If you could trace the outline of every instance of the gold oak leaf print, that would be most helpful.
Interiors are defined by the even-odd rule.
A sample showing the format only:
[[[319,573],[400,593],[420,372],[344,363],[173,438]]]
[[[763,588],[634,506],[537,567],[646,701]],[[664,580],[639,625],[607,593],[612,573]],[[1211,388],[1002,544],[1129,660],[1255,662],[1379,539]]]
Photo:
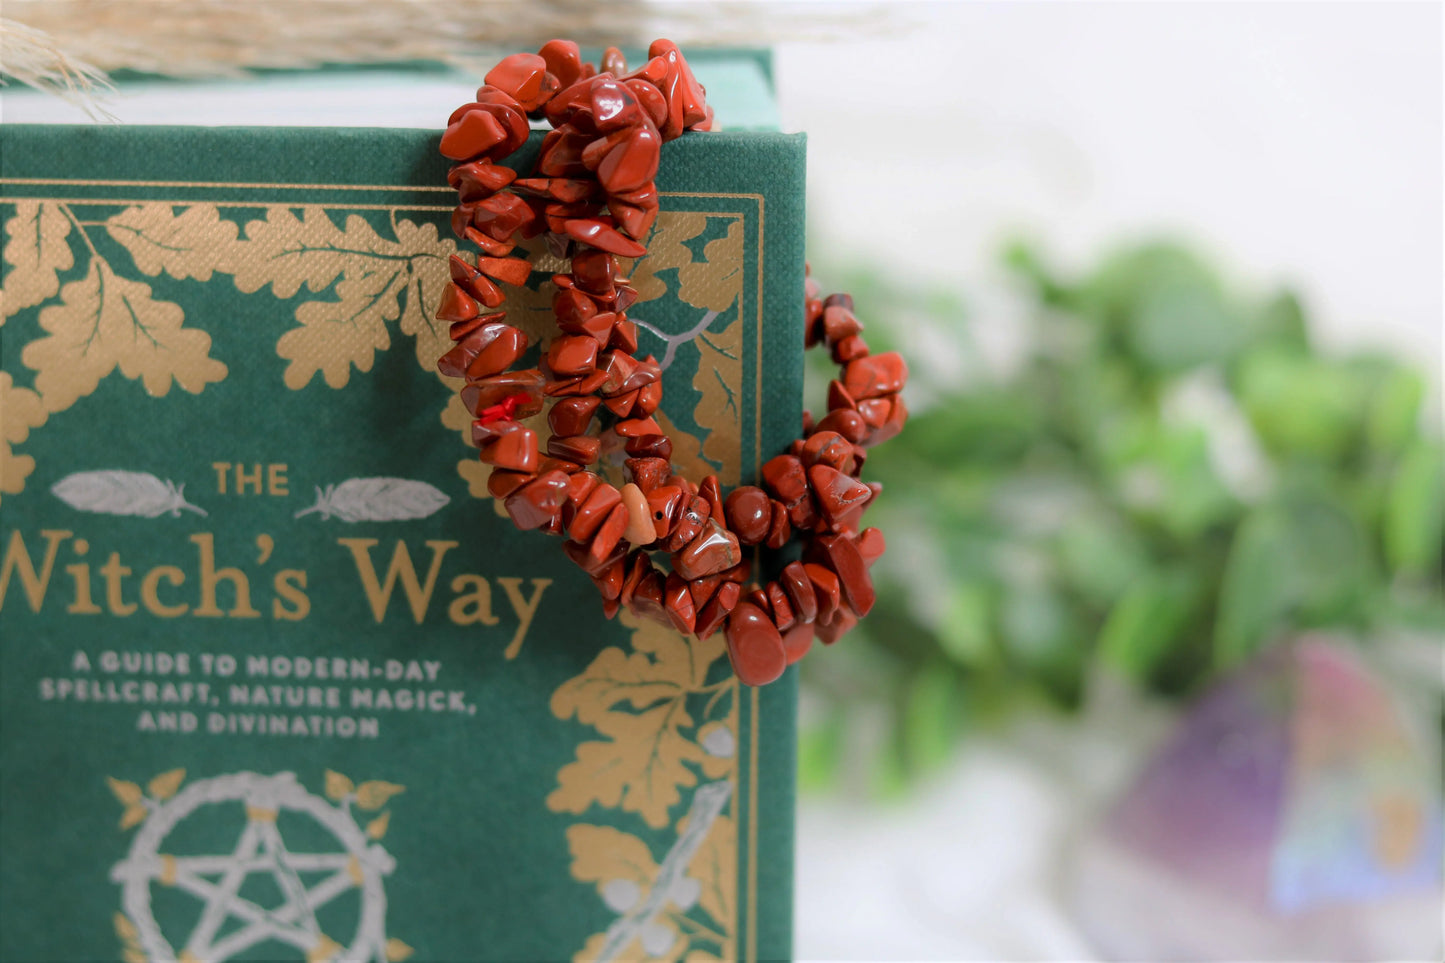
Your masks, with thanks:
[[[445,325],[430,316],[448,280],[447,258],[457,250],[453,241],[440,237],[434,225],[393,219],[394,240],[384,239],[361,215],[351,214],[339,228],[321,207],[304,207],[299,218],[289,207],[268,207],[265,219],[247,223],[243,254],[218,269],[233,274],[237,288],[248,294],[269,285],[277,298],[291,299],[303,288],[318,293],[335,285],[334,297],[304,301],[294,312],[300,326],[284,333],[277,343],[278,355],[289,362],[283,379],[290,389],[304,388],[318,372],[332,389],[347,385],[352,367],[364,372],[371,369],[375,352],[390,348],[389,321],[399,321],[402,333],[415,336],[417,362],[430,370],[448,343]]]
[[[697,337],[696,343],[699,353],[699,363],[692,382],[701,395],[694,409],[694,421],[706,432],[700,453],[719,474],[719,479],[725,486],[738,485],[741,467],[737,455],[741,448],[741,414],[737,395],[742,383],[742,321],[736,318],[717,335],[704,332]]]
[[[617,901],[617,894],[608,892],[609,888],[618,889],[614,884],[621,882],[636,887],[635,899],[643,898],[657,876],[659,867],[646,844],[635,836],[609,826],[576,824],[566,830],[569,849],[572,855],[571,876],[578,881],[596,884],[598,893],[604,900]]]
[[[17,494],[22,491],[26,479],[34,469],[35,463],[32,457],[15,453],[13,448],[26,440],[31,429],[41,426],[48,416],[39,395],[29,389],[15,386],[9,372],[0,372],[0,494]]]
[[[695,643],[666,628],[636,619],[624,610],[620,617],[633,631],[633,651],[629,654],[614,646],[603,650],[582,674],[568,681],[552,694],[551,709],[559,719],[573,718],[596,729],[606,739],[579,744],[575,760],[558,772],[558,786],[546,801],[552,810],[581,813],[594,803],[639,814],[651,828],[667,826],[670,808],[681,800],[680,788],[697,785],[697,777],[691,766],[703,764],[707,754],[690,734],[696,725],[687,705],[688,695],[704,690],[708,668],[724,653],[721,636]]]
[[[60,288],[59,274],[74,266],[74,255],[68,242],[72,223],[60,204],[21,200],[16,202],[16,213],[5,223],[5,241],[2,255],[5,268],[3,290],[0,294],[0,318],[7,317],[21,310],[41,303],[57,294]]]
[[[706,231],[709,216],[705,213],[663,211],[659,215],[646,242],[648,253],[633,262],[628,277],[638,294],[637,303],[654,300],[666,294],[668,289],[667,282],[658,276],[660,272],[672,268],[680,269],[691,262],[692,255],[686,243]]]
[[[38,323],[48,334],[26,345],[20,356],[24,364],[37,372],[34,383],[47,412],[59,412],[95,390],[100,380],[118,368],[126,378],[141,380],[148,394],[165,396],[173,382],[192,394],[226,377],[227,366],[210,356],[211,337],[202,330],[183,327],[184,313],[177,304],[153,299],[150,285],[118,276],[104,259],[92,253],[85,277],[65,284],[60,291],[60,302],[41,309]]]
[[[126,248],[138,269],[147,276],[156,276],[164,272],[174,278],[208,281],[216,270],[223,270],[239,256],[234,247],[238,236],[238,225],[222,218],[215,204],[198,204],[180,207],[163,203],[149,203],[127,208],[104,222],[111,238]]]
[[[741,218],[735,218],[730,221],[725,235],[708,242],[704,248],[704,260],[700,262],[689,260],[678,268],[678,297],[692,306],[721,313],[727,311],[737,300],[741,292],[743,276],[743,222]]]

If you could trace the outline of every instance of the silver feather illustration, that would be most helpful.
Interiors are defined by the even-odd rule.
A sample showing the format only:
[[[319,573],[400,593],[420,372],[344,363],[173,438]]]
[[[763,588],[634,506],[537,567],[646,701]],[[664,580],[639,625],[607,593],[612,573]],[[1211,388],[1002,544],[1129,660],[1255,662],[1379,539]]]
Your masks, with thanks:
[[[96,470],[69,474],[54,484],[50,492],[74,509],[100,514],[154,518],[166,513],[175,518],[184,510],[205,516],[204,510],[188,502],[184,496],[184,483],[179,486],[168,480],[163,480],[150,473],[119,470]]]
[[[316,487],[317,502],[312,506],[296,513],[296,518],[319,512],[324,520],[334,516],[345,522],[406,520],[425,518],[435,513],[449,502],[449,497],[433,486],[424,482],[390,477],[352,478],[324,489]]]

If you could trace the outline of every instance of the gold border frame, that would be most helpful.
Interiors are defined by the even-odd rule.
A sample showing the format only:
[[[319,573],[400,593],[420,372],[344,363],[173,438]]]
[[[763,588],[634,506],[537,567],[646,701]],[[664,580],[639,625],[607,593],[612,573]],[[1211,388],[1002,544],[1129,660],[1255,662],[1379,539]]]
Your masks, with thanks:
[[[264,190],[353,191],[385,191],[450,194],[454,191],[450,186],[426,185],[371,185],[262,182],[166,181],[0,177],[0,185],[154,188]],[[748,812],[745,941],[745,961],[757,963],[757,831],[760,699],[758,688],[749,689],[749,785]],[[659,196],[750,200],[756,203],[758,222],[756,265],[757,278],[756,313],[754,436],[754,464],[762,462],[762,423],[763,359],[765,303],[764,270],[766,199],[762,194],[738,192],[659,192]],[[219,206],[265,206],[279,201],[220,200],[196,197],[184,199],[8,196],[3,201],[71,202],[125,205],[152,203],[184,204],[209,203]],[[451,211],[452,205],[328,203],[307,202],[293,206],[440,213]],[[710,215],[747,217],[747,211],[708,211]],[[734,790],[733,805],[740,804]],[[740,912],[735,899],[734,913]],[[739,928],[734,920],[734,934]]]

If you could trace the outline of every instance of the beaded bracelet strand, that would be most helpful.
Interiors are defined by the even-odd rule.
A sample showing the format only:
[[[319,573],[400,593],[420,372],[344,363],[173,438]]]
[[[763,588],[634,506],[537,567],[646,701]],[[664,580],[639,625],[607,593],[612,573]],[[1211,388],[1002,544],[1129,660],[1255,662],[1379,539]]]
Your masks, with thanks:
[[[723,628],[735,673],[747,685],[770,683],[807,652],[815,637],[833,643],[871,609],[875,597],[868,568],[885,549],[881,531],[860,528],[863,510],[880,489],[858,480],[867,449],[899,433],[908,415],[899,393],[908,377],[905,363],[896,353],[870,355],[848,295],[823,298],[810,277],[805,292],[807,346],[826,345],[841,373],[828,387],[827,414],[817,421],[805,413],[802,438],[762,466],[760,486],[740,486],[724,497],[715,475],[695,484],[671,471],[672,443],[652,416],[662,401],[661,369],[654,356],[637,357],[637,326],[625,314],[637,297],[617,259],[640,257],[659,208],[655,180],[663,142],[712,127],[713,113],[680,50],[668,40],[654,41],[642,68],[629,72],[620,50],[608,48],[598,68],[583,62],[576,43],[553,39],[534,54],[512,54],[488,73],[475,99],[450,115],[440,151],[456,163],[447,179],[459,194],[452,230],[481,250],[473,263],[456,254],[437,318],[451,323],[452,348],[438,361],[443,375],[466,379],[460,395],[473,416],[472,439],[493,471],[487,485],[519,529],[566,535],[565,551],[596,583],[609,619],[622,607],[703,639]],[[560,333],[549,342],[539,368],[512,370],[529,345],[525,333],[506,323],[500,282],[520,287],[531,273],[527,260],[510,256],[518,240],[545,233],[551,251],[570,262],[570,271],[554,275],[553,309]],[[781,549],[795,536],[803,542],[802,554],[765,585],[754,583],[744,546]],[[526,142],[529,116],[545,118],[552,128],[543,141],[534,177],[524,178],[498,163]],[[628,482],[618,489],[589,469],[614,444],[624,448]],[[521,419],[540,413],[550,397],[546,447]],[[653,552],[669,554],[665,570],[654,566]]]

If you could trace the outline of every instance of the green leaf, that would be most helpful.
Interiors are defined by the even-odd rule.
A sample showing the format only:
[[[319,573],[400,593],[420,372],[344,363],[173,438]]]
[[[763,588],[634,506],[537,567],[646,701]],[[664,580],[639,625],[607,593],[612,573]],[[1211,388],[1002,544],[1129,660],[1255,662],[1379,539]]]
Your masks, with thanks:
[[[942,622],[938,628],[939,644],[945,654],[956,663],[965,666],[977,666],[990,661],[993,653],[992,613],[993,605],[988,588],[978,582],[965,582],[955,586],[950,594]]]
[[[1442,550],[1442,526],[1445,522],[1445,500],[1442,448],[1439,443],[1420,440],[1411,445],[1402,456],[1389,485],[1383,529],[1385,555],[1391,569],[1398,573],[1421,574],[1433,571],[1439,563]]]
[[[1231,517],[1237,510],[1236,499],[1217,474],[1209,450],[1208,438],[1203,428],[1196,425],[1173,426],[1154,423],[1137,443],[1133,458],[1120,461],[1114,470],[1119,499],[1143,517],[1160,523],[1173,535],[1186,540],[1197,538],[1208,528]]]
[[[1344,502],[1324,492],[1295,492],[1282,502],[1281,511],[1289,527],[1291,561],[1288,568],[1294,603],[1298,611],[1297,621],[1303,626],[1332,625],[1352,625],[1361,619],[1367,607],[1364,597],[1371,585],[1379,581],[1371,563],[1364,527]]]
[[[1371,400],[1366,427],[1366,438],[1371,448],[1382,454],[1393,455],[1402,450],[1416,434],[1421,404],[1425,388],[1424,381],[1416,372],[1403,368],[1395,368],[1386,374]]]
[[[1012,586],[1005,594],[999,621],[1006,650],[1012,662],[1043,687],[1046,692],[1058,702],[1073,705],[1081,695],[1084,653],[1079,641],[1079,622],[1058,593],[1048,586]]]
[[[1263,305],[1255,322],[1256,336],[1259,342],[1270,343],[1296,350],[1306,350],[1309,342],[1306,317],[1302,305],[1293,291],[1284,290],[1277,293]]]
[[[904,795],[910,783],[902,745],[902,731],[898,719],[893,719],[887,739],[874,753],[870,761],[867,784],[873,795],[883,799],[897,799]]]
[[[1321,625],[1353,625],[1364,620],[1369,610],[1368,590],[1374,581],[1362,526],[1341,501],[1320,492],[1286,490],[1276,503],[1254,511],[1237,530],[1226,561],[1216,619],[1215,662],[1229,667],[1258,649],[1280,630]]]
[[[1152,285],[1143,292],[1130,319],[1130,341],[1136,353],[1155,369],[1180,370],[1205,364],[1228,362],[1248,340],[1248,331],[1242,320],[1226,303],[1216,280],[1206,276],[1173,279]]]
[[[902,731],[903,749],[910,768],[915,771],[924,771],[935,768],[950,757],[960,731],[958,696],[953,673],[944,664],[927,665],[914,675],[906,692],[902,715]]]
[[[798,746],[798,783],[801,791],[821,791],[834,785],[838,780],[845,736],[844,718],[839,712],[831,711],[818,723],[800,727]]]
[[[1138,579],[1111,610],[1100,633],[1098,648],[1101,657],[1138,683],[1147,682],[1164,659],[1195,613],[1203,588],[1198,577],[1189,572],[1177,570],[1150,574]]]
[[[1249,354],[1239,366],[1239,388],[1243,409],[1266,448],[1282,457],[1306,456],[1337,459],[1351,447],[1360,428],[1369,386],[1358,370],[1323,359],[1280,350],[1268,350]]]
[[[1066,522],[1057,539],[1058,560],[1063,577],[1083,597],[1097,606],[1111,606],[1148,567],[1149,557],[1138,535],[1117,516],[1100,506],[1091,506],[1076,514]]]
[[[1287,529],[1277,512],[1263,508],[1247,517],[1236,533],[1225,565],[1215,626],[1215,664],[1222,668],[1237,664],[1258,649],[1274,631],[1291,603],[1292,589],[1288,567],[1292,560]]]

